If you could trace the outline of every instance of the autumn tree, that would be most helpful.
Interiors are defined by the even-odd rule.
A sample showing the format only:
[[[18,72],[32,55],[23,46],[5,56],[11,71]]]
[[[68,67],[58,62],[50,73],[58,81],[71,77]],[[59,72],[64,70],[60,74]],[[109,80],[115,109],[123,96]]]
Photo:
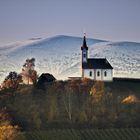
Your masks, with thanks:
[[[103,103],[104,97],[104,91],[105,93],[104,87],[104,83],[101,81],[96,81],[91,88],[91,89],[88,95],[88,99],[87,97],[86,100],[83,106],[83,111],[85,120],[87,120],[91,122],[94,122],[94,124],[99,120],[99,116],[103,115],[104,111],[105,111],[104,102]]]
[[[36,83],[36,82],[38,75],[37,77],[37,72],[38,71],[34,70],[35,64],[35,58],[30,58],[32,59],[26,59],[26,61],[23,66],[21,74],[22,75],[23,83],[28,84]]]
[[[2,88],[5,88],[3,89],[7,88],[11,88],[16,89],[18,87],[19,83],[23,82],[22,81],[22,79],[21,75],[20,75],[15,72],[10,72],[8,76],[7,75],[3,83],[2,84]]]
[[[51,93],[49,93],[46,98],[47,103],[45,104],[48,104],[46,112],[47,112],[47,118],[48,122],[50,122],[57,119],[58,117],[58,109],[57,100],[57,96],[55,94]]]
[[[102,98],[105,92],[104,85],[105,84],[101,81],[99,81],[95,82],[95,83],[92,87],[90,91],[90,94],[94,100],[94,102],[99,102]]]
[[[0,109],[0,140],[25,140],[25,138],[21,132],[20,131],[18,126],[17,125],[13,125],[11,124],[11,120],[8,113],[6,112],[6,108],[2,108],[4,109]]]

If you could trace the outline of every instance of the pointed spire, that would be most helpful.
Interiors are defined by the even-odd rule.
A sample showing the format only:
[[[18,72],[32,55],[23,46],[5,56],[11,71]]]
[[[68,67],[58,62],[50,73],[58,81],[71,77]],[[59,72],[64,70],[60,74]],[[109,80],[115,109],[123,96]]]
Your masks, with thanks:
[[[86,33],[84,33],[83,44],[81,48],[81,49],[85,48],[87,51],[88,49],[86,41]]]
[[[84,32],[84,34],[83,45],[85,47],[87,47],[86,41],[86,37]]]

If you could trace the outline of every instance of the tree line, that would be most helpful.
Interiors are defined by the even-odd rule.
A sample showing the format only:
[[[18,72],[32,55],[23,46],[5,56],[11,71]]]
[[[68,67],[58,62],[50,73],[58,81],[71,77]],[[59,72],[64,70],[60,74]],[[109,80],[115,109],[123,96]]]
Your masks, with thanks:
[[[17,139],[24,140],[24,137],[21,132],[22,131],[44,130],[52,128],[102,128],[100,129],[109,128],[117,128],[136,127],[140,127],[140,121],[139,123],[140,113],[140,102],[137,96],[140,90],[139,83],[129,83],[125,81],[124,83],[116,82],[109,83],[105,83],[101,81],[95,81],[88,79],[71,80],[61,81],[55,81],[55,78],[50,74],[47,75],[48,79],[46,80],[46,74],[39,77],[35,68],[35,58],[27,59],[26,60],[20,73],[14,72],[10,72],[6,77],[2,84],[0,92],[0,139],[4,140],[11,138],[11,140]]]
[[[8,112],[12,119],[12,123],[18,125],[24,130],[44,130],[53,127],[65,128],[66,127],[76,127],[81,128],[79,127],[106,128],[113,128],[136,127],[140,127],[139,119],[140,115],[140,104],[139,99],[135,100],[129,99],[128,97],[120,96],[114,96],[113,91],[114,89],[110,90],[110,88],[105,86],[105,83],[100,81],[95,82],[91,80],[87,79],[82,80],[64,81],[58,81],[46,83],[44,88],[39,87],[39,88],[33,85],[20,85],[16,90],[12,91],[9,89],[2,90],[0,93],[1,100],[0,105],[1,108],[6,107]]]

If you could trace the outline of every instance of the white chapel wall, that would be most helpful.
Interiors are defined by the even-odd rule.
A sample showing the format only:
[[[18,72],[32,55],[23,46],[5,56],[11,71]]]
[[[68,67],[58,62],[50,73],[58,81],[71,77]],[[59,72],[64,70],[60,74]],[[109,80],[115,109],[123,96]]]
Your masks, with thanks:
[[[95,69],[97,70],[91,69],[84,69],[84,77],[87,78],[95,80],[108,81],[112,81],[113,79],[112,73],[112,69]],[[90,75],[90,72],[92,72],[92,75]],[[106,71],[106,76],[105,74]]]
[[[87,78],[94,79],[94,70],[92,69],[84,69],[84,77]],[[90,72],[92,72],[92,76],[90,76]]]
[[[103,74],[103,81],[112,81],[113,79],[112,73],[112,69],[104,69],[102,70]],[[107,75],[105,77],[105,73],[106,71]]]
[[[96,77],[95,75],[96,79],[94,80],[102,80],[102,76],[101,69],[96,69]],[[99,76],[98,74],[99,71]]]

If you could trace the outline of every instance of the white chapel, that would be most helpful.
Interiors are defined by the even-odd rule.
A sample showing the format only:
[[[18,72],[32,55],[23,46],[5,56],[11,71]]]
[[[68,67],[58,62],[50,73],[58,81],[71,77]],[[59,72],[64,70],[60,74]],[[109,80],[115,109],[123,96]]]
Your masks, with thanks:
[[[86,42],[86,38],[84,35],[83,41],[83,45],[81,46],[82,54],[82,78],[87,78],[92,79],[96,81],[98,80],[103,81],[112,81],[113,79],[113,68],[109,62],[108,62],[106,58],[88,58],[88,47]]]

